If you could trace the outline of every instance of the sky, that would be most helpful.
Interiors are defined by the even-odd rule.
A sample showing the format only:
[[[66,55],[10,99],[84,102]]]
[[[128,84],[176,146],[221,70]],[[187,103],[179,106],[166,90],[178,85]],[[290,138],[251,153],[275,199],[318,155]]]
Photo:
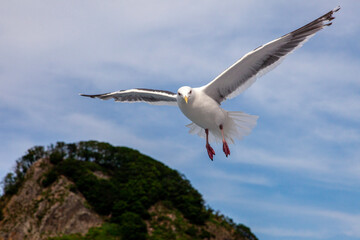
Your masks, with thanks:
[[[173,1],[151,0],[117,1],[0,1],[0,178],[13,169],[16,160],[34,145],[47,146],[58,141],[73,142],[84,140],[105,141],[117,146],[128,146],[154,158],[183,173],[203,196],[208,205],[233,219],[250,227],[260,240],[306,240],[360,239],[360,59],[360,23],[358,16],[360,0],[327,0],[307,1],[225,0]],[[206,84],[248,52],[315,19],[339,5],[343,8],[336,13],[333,25],[322,30],[287,58],[276,68],[259,79],[241,95],[221,104],[228,111],[240,111],[259,116],[258,123],[250,135],[230,146],[231,155],[226,159],[220,144],[212,144],[216,154],[212,163],[207,156],[204,139],[189,134],[185,125],[191,122],[176,107],[150,105],[145,103],[127,104],[80,97],[79,93],[94,94],[138,87],[175,91],[185,85],[196,87]]]

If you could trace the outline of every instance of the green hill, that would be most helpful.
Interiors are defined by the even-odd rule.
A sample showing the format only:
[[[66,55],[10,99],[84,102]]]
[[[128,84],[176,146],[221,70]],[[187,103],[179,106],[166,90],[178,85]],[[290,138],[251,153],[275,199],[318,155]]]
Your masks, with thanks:
[[[16,161],[16,166],[14,172],[8,173],[3,181],[3,195],[0,202],[0,239],[66,239],[154,239],[162,239],[167,240],[174,239],[234,239],[253,240],[257,239],[251,232],[249,228],[241,224],[235,224],[232,220],[205,206],[201,194],[193,188],[185,176],[161,163],[134,150],[124,147],[115,147],[107,143],[92,141],[67,144],[59,142],[46,148],[39,146],[31,148],[23,157]]]

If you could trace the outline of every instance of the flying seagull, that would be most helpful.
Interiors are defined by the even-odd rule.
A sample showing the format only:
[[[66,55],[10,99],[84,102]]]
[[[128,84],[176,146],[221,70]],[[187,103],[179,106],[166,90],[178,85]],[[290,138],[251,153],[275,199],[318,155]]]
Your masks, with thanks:
[[[178,106],[182,112],[192,123],[185,126],[190,128],[189,133],[198,135],[206,139],[206,147],[209,158],[212,160],[215,152],[208,142],[215,141],[222,141],[223,145],[223,151],[227,157],[231,154],[227,141],[234,142],[234,138],[240,139],[244,136],[248,135],[256,124],[258,117],[238,111],[234,112],[230,112],[221,108],[220,104],[227,99],[234,97],[241,93],[253,84],[257,78],[274,68],[289,54],[297,48],[301,47],[306,41],[323,28],[332,24],[333,16],[335,12],[339,11],[340,7],[338,7],[304,26],[255,49],[248,53],[205,86],[194,88],[187,86],[180,87],[176,93],[169,91],[139,88],[94,95],[79,94],[86,97],[99,98],[104,100],[113,99],[118,102],[145,102],[157,105],[167,105]]]

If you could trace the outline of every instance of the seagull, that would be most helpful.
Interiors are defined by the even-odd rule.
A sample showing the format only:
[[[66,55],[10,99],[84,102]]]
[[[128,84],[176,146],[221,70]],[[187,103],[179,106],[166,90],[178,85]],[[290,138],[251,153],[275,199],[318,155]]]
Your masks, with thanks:
[[[113,99],[117,102],[144,102],[156,105],[167,105],[178,106],[182,112],[192,123],[185,125],[190,128],[189,133],[198,135],[206,139],[206,148],[208,156],[212,161],[215,154],[214,150],[209,143],[213,141],[222,142],[224,154],[227,158],[230,154],[228,142],[234,143],[235,138],[240,139],[249,134],[256,124],[258,116],[250,115],[240,111],[227,111],[220,107],[222,102],[238,95],[248,88],[254,83],[256,79],[279,65],[283,59],[296,49],[300,47],[309,39],[326,26],[331,26],[334,13],[340,10],[340,5],[327,13],[302,27],[259,47],[248,53],[206,85],[194,88],[187,86],[180,87],[176,93],[170,91],[141,88],[137,88],[93,95],[83,94],[79,95],[94,98],[98,98],[104,100]]]

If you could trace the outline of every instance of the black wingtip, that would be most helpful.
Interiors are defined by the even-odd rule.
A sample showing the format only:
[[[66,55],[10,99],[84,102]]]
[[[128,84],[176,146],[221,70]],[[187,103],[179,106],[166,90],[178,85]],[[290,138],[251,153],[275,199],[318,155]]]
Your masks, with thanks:
[[[336,8],[331,11],[336,12],[340,10],[341,8],[342,7],[338,6]]]
[[[331,22],[329,23],[323,25],[325,26],[330,26],[334,23]]]
[[[334,13],[339,11],[341,8],[342,7],[338,6],[320,18],[318,19],[321,19],[323,21],[327,21],[327,23],[324,23],[323,26],[331,26],[332,24],[332,20],[336,19],[335,18],[333,15]]]
[[[90,95],[79,93],[80,97],[81,96],[87,97],[94,98],[97,96],[95,95]]]
[[[333,16],[334,13],[339,11],[341,8],[342,7],[338,6],[332,10],[328,13],[324,15],[328,21],[331,21],[336,18]]]

